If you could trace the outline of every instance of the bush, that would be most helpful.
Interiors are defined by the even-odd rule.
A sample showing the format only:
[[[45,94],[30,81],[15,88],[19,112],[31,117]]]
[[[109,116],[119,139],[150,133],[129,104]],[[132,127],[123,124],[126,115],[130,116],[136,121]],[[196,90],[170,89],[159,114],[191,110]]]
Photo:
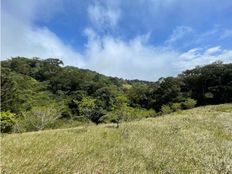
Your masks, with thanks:
[[[155,110],[151,109],[150,110],[139,108],[128,107],[126,114],[126,116],[125,120],[127,121],[138,120],[144,118],[152,117],[156,116],[156,114]]]
[[[123,109],[125,110],[121,110],[120,113],[120,115],[118,111],[116,111],[108,112],[107,114],[102,117],[101,117],[99,121],[102,123],[118,123],[122,121],[128,121],[139,120],[143,118],[153,117],[157,115],[156,114],[155,110],[152,109],[148,110],[140,108],[137,108],[127,107]]]
[[[119,121],[119,119],[115,113],[111,112],[108,113],[100,118],[99,121],[101,123],[118,123]]]
[[[75,119],[67,119],[61,118],[63,119],[58,119],[51,123],[47,125],[45,129],[47,128],[52,129],[60,129],[67,128],[78,127],[78,126],[87,124],[89,123],[86,123],[79,121]]]
[[[174,112],[175,111],[181,110],[181,103],[173,103],[171,104],[171,108]]]
[[[172,112],[173,111],[169,105],[162,105],[161,109],[161,113],[164,114],[168,114]]]
[[[1,112],[0,117],[0,125],[1,131],[2,133],[6,133],[11,132],[13,127],[16,122],[15,118],[15,114],[12,113],[8,111],[6,112]]]
[[[193,99],[189,98],[187,98],[182,104],[183,108],[185,109],[189,109],[194,108],[197,103],[197,101]]]

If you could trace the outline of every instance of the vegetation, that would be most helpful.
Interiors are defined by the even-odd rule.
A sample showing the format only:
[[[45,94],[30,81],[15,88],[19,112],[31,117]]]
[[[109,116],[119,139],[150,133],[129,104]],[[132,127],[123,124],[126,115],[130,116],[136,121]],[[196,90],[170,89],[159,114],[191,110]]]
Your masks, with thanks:
[[[6,132],[10,132],[12,130],[13,126],[16,122],[15,119],[15,115],[13,113],[7,112],[1,112],[0,117],[0,122],[1,132],[5,133]]]
[[[66,129],[51,130],[18,134],[8,134],[2,136],[2,165],[3,173],[22,173],[26,174],[49,173],[63,174],[64,173],[126,173],[130,174],[139,173],[176,173],[180,174],[191,173],[220,173],[227,174],[232,173],[232,148],[231,144],[232,140],[232,104],[224,104],[204,107],[200,107],[190,110],[179,111],[160,117],[144,119],[139,121],[121,123],[117,130],[114,125],[107,124],[95,126],[81,127]]]
[[[168,114],[172,112],[172,110],[170,106],[168,105],[163,105],[161,108],[161,113],[164,114]]]
[[[183,108],[188,109],[189,109],[193,108],[196,104],[197,103],[196,100],[189,98],[188,98],[182,103],[183,107]]]
[[[93,122],[97,124],[107,122],[115,122],[119,124],[123,121],[131,121],[147,117],[160,115],[183,109],[189,109],[198,106],[212,104],[228,103],[232,102],[232,64],[225,64],[219,62],[185,71],[176,77],[171,77],[161,78],[155,82],[151,82],[136,80],[126,80],[102,75],[92,71],[69,66],[64,66],[61,60],[54,58],[50,58],[43,60],[36,58],[30,59],[22,57],[16,57],[1,62],[1,111],[14,114],[14,122],[7,128],[1,128],[6,132],[18,132],[48,129],[54,127],[58,128],[62,121],[66,124],[73,122]]]
[[[30,110],[22,113],[22,116],[17,123],[15,127],[18,128],[17,132],[30,131],[42,130],[47,126],[53,123],[58,119],[61,117],[60,109],[59,111],[55,106],[50,104],[51,105],[36,107],[34,107]]]

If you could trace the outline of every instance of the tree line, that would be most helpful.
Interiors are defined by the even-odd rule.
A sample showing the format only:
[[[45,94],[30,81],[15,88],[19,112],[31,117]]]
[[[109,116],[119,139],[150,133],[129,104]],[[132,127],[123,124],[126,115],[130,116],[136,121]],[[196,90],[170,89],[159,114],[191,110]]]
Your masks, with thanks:
[[[60,127],[65,121],[69,124],[91,121],[98,124],[101,123],[113,122],[118,123],[122,121],[127,121],[160,115],[183,109],[193,108],[191,107],[212,104],[228,103],[232,101],[232,63],[226,64],[219,61],[213,63],[205,66],[199,66],[183,72],[176,77],[172,77],[160,78],[158,81],[152,82],[137,80],[127,80],[119,78],[105,76],[96,72],[71,66],[64,66],[61,60],[54,58],[49,58],[44,60],[37,58],[30,59],[23,57],[15,57],[1,62],[1,132],[41,130],[47,128]]]

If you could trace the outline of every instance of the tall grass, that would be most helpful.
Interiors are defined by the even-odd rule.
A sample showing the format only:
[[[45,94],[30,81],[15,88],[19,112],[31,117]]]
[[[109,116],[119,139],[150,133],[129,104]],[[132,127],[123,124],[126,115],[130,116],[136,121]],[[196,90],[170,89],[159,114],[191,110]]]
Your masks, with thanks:
[[[208,173],[212,174],[221,173],[226,174],[232,173],[232,104],[196,108],[191,110],[179,111],[168,115],[155,118],[151,118],[133,122],[122,123],[118,129],[111,125],[104,125],[79,127],[70,129],[50,130],[45,131],[28,133],[7,135],[2,137],[2,165],[3,173],[35,174],[44,173],[53,173],[57,174],[72,173],[81,174],[102,173],[123,173],[127,174],[146,173],[204,173]]]

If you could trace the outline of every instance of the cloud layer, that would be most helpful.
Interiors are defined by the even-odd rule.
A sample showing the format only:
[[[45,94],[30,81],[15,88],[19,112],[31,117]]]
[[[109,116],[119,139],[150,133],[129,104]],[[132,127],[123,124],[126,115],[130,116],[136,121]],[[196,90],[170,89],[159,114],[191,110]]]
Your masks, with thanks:
[[[175,50],[169,47],[163,47],[153,46],[148,43],[149,35],[144,35],[138,36],[132,40],[126,42],[122,40],[114,38],[110,36],[101,37],[97,35],[93,31],[88,29],[86,33],[88,37],[88,42],[86,52],[84,56],[82,56],[86,58],[86,67],[108,75],[122,77],[129,79],[134,79],[155,80],[162,76],[168,76],[175,75],[187,69],[192,68],[198,65],[202,65],[212,63],[218,60],[224,61],[225,63],[232,62],[232,50],[221,49],[220,46],[212,47],[206,49],[204,48],[196,48],[192,49],[182,52]]]

